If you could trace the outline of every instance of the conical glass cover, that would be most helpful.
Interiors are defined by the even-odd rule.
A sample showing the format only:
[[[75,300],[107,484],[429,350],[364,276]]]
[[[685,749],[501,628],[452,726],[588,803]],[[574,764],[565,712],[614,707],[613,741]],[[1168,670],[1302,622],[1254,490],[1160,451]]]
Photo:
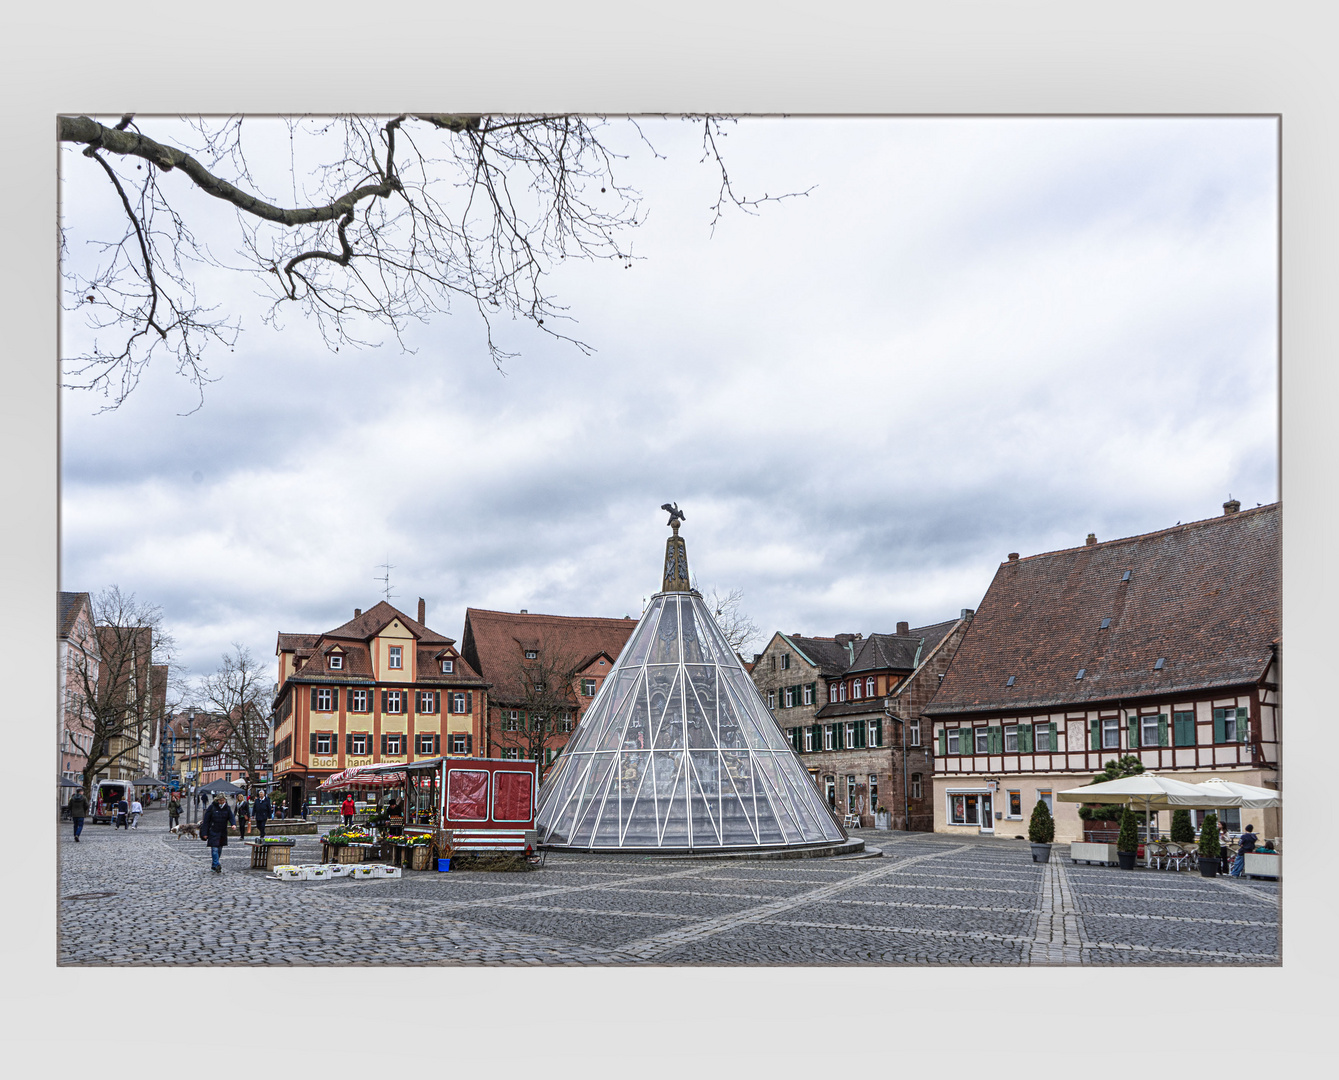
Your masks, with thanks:
[[[669,591],[656,594],[540,792],[537,816],[540,843],[555,847],[621,850],[692,850],[790,847],[842,841],[845,836],[701,598],[693,591]]]

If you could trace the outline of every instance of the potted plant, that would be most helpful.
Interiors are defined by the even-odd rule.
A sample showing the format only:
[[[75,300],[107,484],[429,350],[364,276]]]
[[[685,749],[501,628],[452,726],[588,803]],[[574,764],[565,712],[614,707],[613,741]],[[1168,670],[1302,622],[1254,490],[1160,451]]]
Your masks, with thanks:
[[[875,828],[883,830],[891,830],[891,815],[887,808],[880,805],[875,809]]]
[[[1173,811],[1171,823],[1171,831],[1170,835],[1171,841],[1178,843],[1195,843],[1195,833],[1189,810],[1185,809],[1178,809]]]
[[[1030,819],[1028,834],[1031,844],[1033,861],[1045,863],[1049,861],[1055,831],[1054,820],[1045,802],[1039,798]]]
[[[1134,812],[1127,807],[1122,815],[1117,845],[1117,856],[1119,865],[1121,869],[1129,870],[1134,868],[1137,856],[1138,844],[1138,831],[1137,820]]]
[[[1221,848],[1219,836],[1218,820],[1215,813],[1211,812],[1206,815],[1201,827],[1198,845],[1198,863],[1200,872],[1203,877],[1213,877],[1218,873]]]

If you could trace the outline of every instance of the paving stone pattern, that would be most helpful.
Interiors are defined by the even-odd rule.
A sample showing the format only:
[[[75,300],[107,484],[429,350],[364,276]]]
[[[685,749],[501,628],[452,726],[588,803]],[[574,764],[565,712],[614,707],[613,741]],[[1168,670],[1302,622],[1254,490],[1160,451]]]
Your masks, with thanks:
[[[1272,882],[1206,879],[1195,874],[1072,865],[1059,845],[1050,864],[1032,864],[1026,843],[869,831],[858,833],[879,856],[800,860],[732,860],[550,853],[545,868],[526,873],[408,873],[400,880],[282,882],[249,868],[249,848],[234,840],[223,852],[224,874],[212,875],[207,845],[168,833],[165,813],[150,811],[135,832],[88,826],[78,846],[61,826],[59,964],[66,965],[385,965],[487,964],[492,965],[1188,964],[1275,965],[1279,964],[1279,888]],[[301,837],[292,861],[319,862],[319,838]]]

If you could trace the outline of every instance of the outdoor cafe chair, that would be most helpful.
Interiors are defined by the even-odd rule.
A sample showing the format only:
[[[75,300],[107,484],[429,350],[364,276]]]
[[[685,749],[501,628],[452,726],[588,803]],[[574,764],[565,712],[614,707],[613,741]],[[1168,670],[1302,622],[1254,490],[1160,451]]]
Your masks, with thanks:
[[[1167,847],[1160,843],[1152,842],[1146,844],[1146,859],[1149,867],[1161,869],[1170,861],[1170,853]]]
[[[1184,868],[1190,861],[1190,856],[1183,845],[1179,843],[1168,843],[1165,847],[1165,862],[1168,867],[1178,871]]]

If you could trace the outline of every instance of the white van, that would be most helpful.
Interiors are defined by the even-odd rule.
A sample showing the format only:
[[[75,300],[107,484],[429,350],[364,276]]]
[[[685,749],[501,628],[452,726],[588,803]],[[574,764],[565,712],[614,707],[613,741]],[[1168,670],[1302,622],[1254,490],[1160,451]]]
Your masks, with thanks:
[[[129,808],[136,796],[134,787],[131,781],[102,779],[94,782],[92,789],[91,819],[94,824],[114,823],[115,819],[117,802],[124,798]]]

